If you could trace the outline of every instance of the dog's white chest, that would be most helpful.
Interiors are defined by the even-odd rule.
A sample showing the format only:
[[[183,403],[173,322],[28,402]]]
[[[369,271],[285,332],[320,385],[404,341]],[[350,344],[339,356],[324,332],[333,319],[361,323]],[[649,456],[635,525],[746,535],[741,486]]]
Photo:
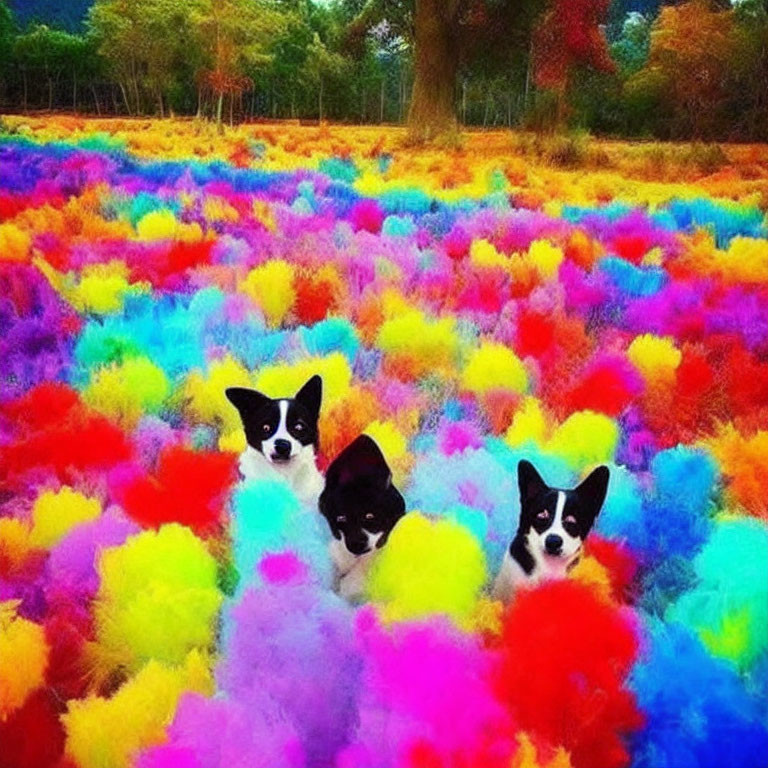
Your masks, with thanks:
[[[517,589],[523,585],[531,583],[531,579],[525,572],[518,562],[511,555],[508,550],[505,554],[501,567],[494,581],[492,592],[494,599],[500,600],[505,603],[509,602]]]
[[[343,541],[334,539],[329,545],[330,555],[335,566],[338,580],[337,590],[340,596],[348,600],[355,600],[363,597],[368,574],[372,564],[378,552],[376,545],[382,534],[368,534],[370,551],[360,555],[356,555],[348,551]]]
[[[309,449],[299,455],[286,467],[274,464],[264,457],[261,453],[250,446],[240,455],[239,462],[240,472],[245,479],[254,480],[275,480],[280,479],[288,484],[300,500],[311,503],[314,507],[322,491],[324,483],[323,478],[315,464],[313,452]]]

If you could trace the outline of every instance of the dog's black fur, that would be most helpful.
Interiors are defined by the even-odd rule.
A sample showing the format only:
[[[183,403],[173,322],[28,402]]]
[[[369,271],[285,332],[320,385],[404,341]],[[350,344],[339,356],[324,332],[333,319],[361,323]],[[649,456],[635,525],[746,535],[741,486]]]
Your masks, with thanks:
[[[323,479],[315,463],[318,440],[318,422],[322,398],[322,379],[318,376],[312,376],[294,397],[273,399],[255,390],[244,388],[228,388],[225,394],[239,412],[246,436],[247,447],[240,457],[239,465],[242,476],[247,479],[269,479],[280,478],[288,482],[299,498],[314,508],[323,487]]]
[[[320,377],[316,375],[309,379],[293,398],[273,399],[253,389],[236,387],[227,389],[225,393],[230,402],[236,407],[241,417],[248,444],[258,451],[264,454],[264,446],[279,430],[282,425],[290,436],[303,446],[312,445],[316,448],[318,440],[318,421],[322,396],[322,382]],[[276,446],[269,446],[276,449],[267,457],[274,461],[287,460]],[[285,423],[281,425],[280,402],[288,403]],[[281,444],[282,452],[286,450]]]
[[[335,539],[343,544],[352,555],[359,556],[372,550],[371,541],[375,538],[375,548],[382,548],[396,523],[405,513],[405,503],[402,496],[392,483],[390,468],[376,443],[369,436],[361,435],[341,452],[328,468],[325,481],[325,487],[319,499],[319,509],[326,519]]]
[[[520,583],[548,577],[564,576],[580,557],[583,545],[605,500],[609,479],[609,469],[603,465],[597,468],[575,489],[559,489],[548,486],[531,463],[524,460],[518,464],[518,481],[520,496],[520,515],[518,529],[508,551],[494,587],[497,596],[506,600]]]

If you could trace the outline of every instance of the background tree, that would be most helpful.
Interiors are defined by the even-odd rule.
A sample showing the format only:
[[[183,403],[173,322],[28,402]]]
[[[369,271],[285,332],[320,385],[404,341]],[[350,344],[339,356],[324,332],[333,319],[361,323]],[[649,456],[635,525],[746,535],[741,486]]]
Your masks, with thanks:
[[[671,137],[690,135],[697,139],[711,136],[715,125],[722,121],[722,113],[726,106],[729,94],[727,70],[734,53],[734,18],[732,9],[725,10],[708,0],[693,0],[678,6],[663,7],[651,31],[648,63],[628,83],[629,91],[650,93],[667,115],[667,131]]]
[[[208,63],[204,76],[216,98],[216,120],[219,131],[223,131],[222,116],[224,97],[229,95],[231,107],[235,98],[253,85],[249,74],[252,70],[265,68],[272,59],[268,50],[270,42],[281,30],[284,20],[276,4],[263,0],[203,0],[190,12],[197,30],[197,37]]]
[[[117,114],[192,114],[213,118],[228,106],[230,120],[259,118],[326,119],[397,123],[426,114],[425,123],[411,123],[412,136],[425,139],[457,124],[548,129],[560,122],[561,127],[622,136],[755,140],[768,139],[768,23],[765,0],[610,0],[489,0],[458,0],[441,4],[436,20],[450,38],[452,86],[440,90],[441,109],[428,109],[436,89],[420,89],[416,45],[418,0],[73,0],[0,0],[0,104],[7,109],[59,109]],[[616,65],[611,72],[606,50]],[[606,24],[599,22],[607,5]]]
[[[346,68],[346,61],[341,55],[329,49],[322,41],[316,32],[312,41],[307,48],[307,54],[304,67],[304,76],[317,94],[318,104],[318,118],[322,121],[324,116],[323,107],[323,99],[326,86],[329,82],[342,77]]]
[[[556,125],[560,126],[565,122],[566,101],[571,75],[577,67],[591,67],[599,71],[613,71],[614,67],[604,35],[600,25],[605,18],[609,7],[609,0],[553,0],[535,29],[532,49],[535,75],[538,85],[552,89],[557,97]]]
[[[100,53],[107,63],[110,72],[118,83],[128,114],[139,113],[142,109],[142,103],[140,83],[144,76],[142,55],[146,42],[146,32],[145,15],[147,8],[146,0],[96,0],[89,10],[88,24],[98,44]]]
[[[14,20],[10,9],[6,4],[4,0],[0,0],[0,93],[4,92],[6,79],[10,70],[13,53],[13,49],[15,30]]]
[[[404,35],[413,46],[414,78],[408,121],[411,138],[418,141],[431,139],[442,133],[451,133],[456,127],[456,93],[457,77],[461,68],[472,68],[479,59],[487,75],[495,67],[498,72],[514,69],[515,63],[530,57],[532,46],[543,52],[536,60],[540,82],[554,85],[564,95],[567,74],[576,62],[608,66],[609,57],[599,24],[607,8],[608,0],[552,0],[551,4],[543,0],[377,0],[368,0],[352,29],[357,33],[384,19],[395,21],[393,27],[397,33]],[[546,52],[554,43],[557,64],[550,64]]]

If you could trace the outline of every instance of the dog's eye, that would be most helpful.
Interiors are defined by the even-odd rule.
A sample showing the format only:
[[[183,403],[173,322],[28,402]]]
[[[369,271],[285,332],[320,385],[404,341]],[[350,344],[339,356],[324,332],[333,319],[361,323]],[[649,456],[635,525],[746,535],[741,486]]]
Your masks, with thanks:
[[[338,516],[337,516],[336,520],[338,523],[342,523],[346,522],[346,518],[347,519],[345,515],[340,515]]]
[[[548,510],[541,510],[537,515],[537,519],[545,520],[549,518],[550,514]]]
[[[262,430],[264,434],[268,434],[271,430],[271,426],[267,423],[266,423],[262,425]]]
[[[369,512],[365,514],[365,519],[368,520],[373,520],[374,518],[374,514]]]
[[[297,421],[294,427],[297,432],[301,432],[305,429],[305,425],[302,421]]]
[[[564,523],[568,523],[575,524],[577,523],[576,519],[573,515],[569,515],[564,518]]]

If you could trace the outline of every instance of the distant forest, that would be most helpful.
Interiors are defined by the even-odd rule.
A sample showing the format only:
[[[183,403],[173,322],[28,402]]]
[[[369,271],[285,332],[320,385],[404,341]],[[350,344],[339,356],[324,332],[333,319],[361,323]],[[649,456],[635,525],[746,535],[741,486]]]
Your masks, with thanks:
[[[59,110],[100,115],[197,115],[224,123],[256,119],[322,119],[353,123],[402,123],[442,110],[439,120],[467,126],[582,129],[598,135],[639,138],[768,141],[768,0],[513,0],[141,0],[0,0],[0,101],[5,111]],[[419,34],[429,13],[440,15],[444,51],[423,55],[432,42]]]

